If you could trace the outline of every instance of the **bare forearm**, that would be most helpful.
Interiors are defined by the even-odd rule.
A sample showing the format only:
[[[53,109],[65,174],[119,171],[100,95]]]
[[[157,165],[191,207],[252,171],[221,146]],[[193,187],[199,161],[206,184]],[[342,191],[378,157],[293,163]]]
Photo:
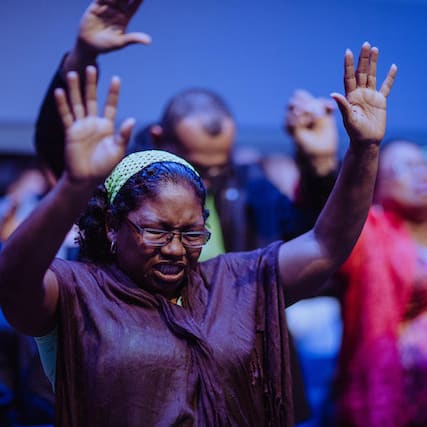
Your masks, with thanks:
[[[351,251],[361,232],[372,200],[378,164],[379,148],[377,144],[372,143],[365,146],[353,144],[348,150],[344,159],[341,170],[334,188],[314,228],[314,233],[333,263],[340,263],[344,261]]]
[[[42,282],[44,275],[55,256],[65,237],[77,217],[85,206],[93,190],[93,186],[74,184],[64,175],[53,190],[44,198],[33,212],[16,230],[5,243],[0,256],[0,295],[5,296],[12,292],[19,292]]]
[[[283,245],[279,255],[279,264],[282,278],[286,292],[287,303],[291,304],[301,299],[317,295],[323,283],[335,272],[350,253],[362,230],[371,203],[376,174],[378,158],[378,146],[373,145],[368,147],[364,147],[356,151],[349,149],[344,159],[337,182],[313,229],[309,232]]]

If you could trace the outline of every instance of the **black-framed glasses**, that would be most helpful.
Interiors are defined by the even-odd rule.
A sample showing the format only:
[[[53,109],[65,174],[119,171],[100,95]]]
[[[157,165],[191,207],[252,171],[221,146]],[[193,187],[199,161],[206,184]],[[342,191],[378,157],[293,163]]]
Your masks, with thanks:
[[[174,236],[178,236],[183,246],[189,248],[201,248],[209,241],[211,234],[209,231],[187,231],[185,232],[157,229],[146,227],[142,227],[136,224],[128,218],[125,219],[141,237],[144,243],[149,246],[159,247],[164,246],[171,242]]]

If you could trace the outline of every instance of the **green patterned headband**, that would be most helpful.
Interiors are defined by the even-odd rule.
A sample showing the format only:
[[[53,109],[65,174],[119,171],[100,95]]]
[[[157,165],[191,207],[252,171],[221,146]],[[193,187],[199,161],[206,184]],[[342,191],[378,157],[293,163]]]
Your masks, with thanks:
[[[117,194],[129,178],[146,167],[153,163],[160,162],[173,162],[181,164],[191,169],[199,176],[199,173],[195,170],[193,166],[183,159],[171,153],[160,150],[147,150],[132,153],[122,159],[121,161],[107,178],[104,183],[108,194],[109,203],[112,204]]]

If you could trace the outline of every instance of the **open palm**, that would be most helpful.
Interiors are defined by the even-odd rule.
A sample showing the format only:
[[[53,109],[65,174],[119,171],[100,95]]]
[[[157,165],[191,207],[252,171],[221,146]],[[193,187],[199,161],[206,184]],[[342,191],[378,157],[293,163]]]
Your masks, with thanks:
[[[83,16],[80,24],[79,37],[79,42],[98,53],[104,53],[121,48],[133,43],[140,43],[145,44],[150,43],[151,39],[149,35],[139,32],[125,33],[130,20],[133,16],[142,2],[142,0],[96,0],[91,3]]]
[[[97,183],[102,182],[105,178],[123,157],[134,123],[133,119],[126,120],[121,126],[119,132],[115,133],[114,121],[116,114],[120,83],[117,77],[112,79],[109,89],[103,115],[99,117],[97,113],[96,70],[93,66],[86,69],[86,86],[85,90],[86,98],[84,103],[81,97],[79,85],[79,79],[77,73],[71,72],[67,74],[69,100],[68,102],[63,89],[57,89],[55,93],[58,110],[65,128],[66,136],[65,156],[67,172],[72,179],[80,181],[93,181]]]
[[[361,49],[357,69],[355,73],[354,68],[354,61],[352,52],[347,50],[345,54],[345,71],[344,76],[345,96],[337,93],[330,94],[335,99],[342,114],[344,125],[352,142],[367,142],[379,144],[384,137],[386,124],[386,99],[392,87],[397,70],[397,68],[393,63],[379,91],[376,90],[376,68],[378,56],[378,48],[371,47],[369,43],[364,43]]]

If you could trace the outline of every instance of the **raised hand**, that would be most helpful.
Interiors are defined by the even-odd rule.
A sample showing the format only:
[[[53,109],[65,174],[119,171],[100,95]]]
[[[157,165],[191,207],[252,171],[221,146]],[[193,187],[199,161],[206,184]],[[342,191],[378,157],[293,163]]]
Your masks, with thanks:
[[[96,0],[91,3],[81,19],[78,40],[79,47],[94,54],[104,53],[122,48],[130,44],[147,44],[151,42],[150,36],[144,33],[138,32],[126,33],[127,26],[143,0]]]
[[[352,52],[347,49],[345,53],[344,62],[345,62],[344,79],[345,96],[337,93],[332,93],[331,95],[337,103],[343,118],[344,125],[352,143],[365,142],[379,144],[383,138],[385,133],[386,119],[386,99],[389,94],[397,72],[397,67],[394,63],[391,67],[379,91],[376,90],[376,71],[378,56],[378,49],[365,42],[362,46],[359,58],[356,73],[354,69],[354,60]]]
[[[289,101],[285,116],[285,121],[284,126],[289,135],[292,136],[297,148],[308,155],[335,155],[337,150],[338,142],[338,135],[334,115],[335,106],[332,101],[324,98],[316,98],[305,90],[299,89],[294,92]]]
[[[97,87],[96,83],[97,75],[95,67],[90,66],[86,68],[85,100],[83,101],[80,91],[78,74],[74,72],[67,73],[68,95],[68,102],[64,89],[56,89],[55,94],[57,107],[65,129],[66,140],[65,151],[66,172],[73,181],[83,182],[85,181],[97,183],[102,182],[124,155],[134,124],[134,119],[125,120],[116,135],[114,122],[116,115],[120,84],[118,77],[113,77],[108,92],[103,114],[98,117]]]

